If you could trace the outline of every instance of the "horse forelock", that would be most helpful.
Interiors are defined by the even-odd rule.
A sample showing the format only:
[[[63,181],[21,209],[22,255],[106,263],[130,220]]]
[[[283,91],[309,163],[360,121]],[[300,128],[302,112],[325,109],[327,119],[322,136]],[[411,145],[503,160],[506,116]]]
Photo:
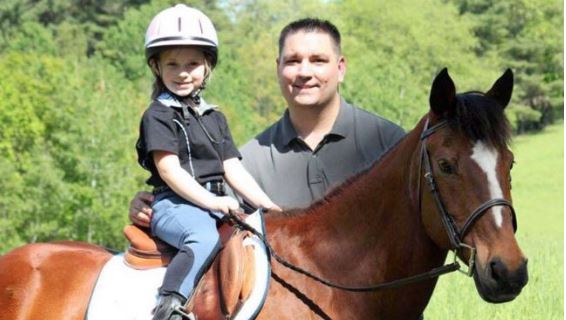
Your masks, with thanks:
[[[488,145],[497,148],[504,148],[509,144],[511,137],[511,127],[504,113],[504,107],[499,105],[496,101],[480,92],[467,92],[456,95],[456,108],[449,121],[451,127],[455,130],[459,131],[472,141],[482,141]]]

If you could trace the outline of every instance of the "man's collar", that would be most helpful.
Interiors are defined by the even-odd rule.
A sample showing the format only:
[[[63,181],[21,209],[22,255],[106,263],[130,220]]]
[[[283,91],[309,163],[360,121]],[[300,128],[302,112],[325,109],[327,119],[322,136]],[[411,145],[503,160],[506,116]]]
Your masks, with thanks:
[[[163,92],[155,99],[164,105],[168,107],[181,108],[182,106],[181,102],[174,96],[168,92]],[[209,104],[203,99],[201,98],[201,102],[196,111],[202,116],[205,113],[210,110],[217,109],[218,107],[217,105],[213,105]]]
[[[337,135],[343,138],[348,136],[348,132],[351,132],[350,128],[354,127],[353,118],[353,106],[349,104],[345,101],[343,97],[340,97],[340,109],[338,115],[332,128],[329,134]]]
[[[349,104],[341,97],[340,100],[340,107],[339,112],[331,130],[327,135],[334,135],[343,138],[347,136],[350,128],[354,126],[352,112],[353,114],[353,107]],[[292,123],[290,117],[289,110],[286,109],[280,123],[281,125],[279,134],[281,134],[279,138],[281,143],[286,146],[299,136]]]
[[[298,137],[298,135],[291,121],[289,111],[290,110],[286,109],[283,116],[281,120],[281,127],[280,136],[279,138],[282,144],[283,145],[287,146],[291,141]]]

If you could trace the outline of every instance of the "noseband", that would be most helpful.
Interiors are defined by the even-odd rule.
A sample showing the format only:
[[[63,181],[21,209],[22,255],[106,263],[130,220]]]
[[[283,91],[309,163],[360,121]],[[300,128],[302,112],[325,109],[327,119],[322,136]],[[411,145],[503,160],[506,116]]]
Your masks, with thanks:
[[[512,222],[514,230],[517,231],[516,215],[513,207],[510,201],[502,198],[491,199],[485,202],[475,209],[467,218],[461,229],[459,229],[443,203],[441,196],[434,178],[430,157],[427,150],[427,138],[441,128],[446,126],[449,122],[443,121],[429,128],[427,119],[424,129],[421,135],[421,158],[422,168],[424,172],[424,177],[434,198],[443,225],[447,234],[453,250],[457,252],[465,248],[470,250],[469,267],[468,274],[472,273],[476,250],[462,241],[476,221],[489,209],[495,206],[506,206],[511,210]]]

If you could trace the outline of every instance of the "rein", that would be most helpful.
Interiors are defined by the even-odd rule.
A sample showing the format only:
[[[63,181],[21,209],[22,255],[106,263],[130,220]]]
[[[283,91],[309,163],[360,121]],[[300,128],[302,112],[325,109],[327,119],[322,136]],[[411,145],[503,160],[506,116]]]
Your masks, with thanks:
[[[452,250],[454,253],[454,262],[438,267],[426,272],[392,281],[374,285],[358,287],[340,285],[320,277],[289,262],[277,254],[271,246],[266,237],[231,212],[224,217],[242,229],[250,232],[256,236],[264,243],[270,254],[277,262],[290,269],[306,276],[329,287],[352,292],[365,292],[376,291],[395,288],[430,279],[459,270],[461,267],[457,260],[457,255],[460,250],[467,249],[471,252],[468,263],[468,272],[463,272],[470,276],[473,274],[476,249],[466,244],[461,241],[469,231],[475,222],[491,207],[501,205],[509,207],[511,211],[514,230],[516,231],[517,227],[515,213],[511,203],[507,200],[503,199],[492,199],[485,202],[472,212],[465,222],[461,230],[459,230],[451,216],[448,212],[441,198],[433,176],[431,163],[426,146],[426,139],[437,130],[447,125],[446,120],[428,128],[428,118],[421,136],[421,168],[424,164],[424,176],[432,194],[433,194],[440,217],[452,245]]]

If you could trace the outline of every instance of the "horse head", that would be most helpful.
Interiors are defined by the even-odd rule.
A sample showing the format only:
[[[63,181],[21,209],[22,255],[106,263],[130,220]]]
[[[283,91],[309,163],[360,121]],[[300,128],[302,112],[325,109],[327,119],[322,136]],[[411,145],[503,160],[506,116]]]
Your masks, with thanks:
[[[508,146],[511,135],[510,126],[503,112],[511,98],[513,83],[513,73],[509,69],[498,79],[487,93],[471,92],[456,94],[455,86],[446,69],[438,74],[433,83],[430,96],[430,108],[421,138],[421,169],[424,176],[420,184],[421,192],[421,203],[423,223],[431,239],[441,248],[456,251],[461,259],[468,262],[468,266],[473,274],[477,290],[482,298],[488,302],[497,303],[513,300],[528,282],[527,261],[515,238],[516,223],[514,210],[511,203],[511,170],[513,163],[513,155]]]

